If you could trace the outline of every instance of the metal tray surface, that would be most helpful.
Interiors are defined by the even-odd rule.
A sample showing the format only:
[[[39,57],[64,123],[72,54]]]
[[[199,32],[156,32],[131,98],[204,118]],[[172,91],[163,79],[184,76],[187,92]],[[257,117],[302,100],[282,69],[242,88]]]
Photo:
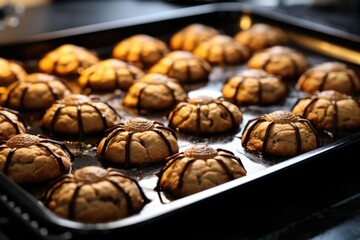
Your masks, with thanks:
[[[360,141],[360,132],[343,133],[342,137],[333,141],[326,135],[321,135],[321,147],[309,152],[290,158],[265,158],[245,152],[241,145],[240,137],[245,125],[249,119],[280,109],[289,110],[296,100],[304,94],[294,89],[295,79],[290,84],[290,92],[286,100],[278,104],[269,106],[246,106],[241,107],[244,117],[238,132],[206,137],[197,137],[178,133],[180,152],[193,144],[205,144],[217,148],[223,148],[231,151],[240,158],[247,171],[247,176],[228,182],[216,187],[176,200],[167,199],[167,203],[162,203],[154,189],[157,181],[157,174],[163,163],[128,168],[124,170],[137,179],[151,202],[146,205],[140,213],[120,220],[101,224],[85,224],[59,218],[42,205],[39,200],[47,183],[19,186],[0,173],[0,204],[4,205],[13,214],[41,236],[51,238],[48,228],[56,229],[61,232],[75,231],[90,234],[94,232],[106,232],[140,226],[148,221],[171,214],[212,197],[231,191],[239,191],[250,184],[255,184],[256,180],[266,177],[270,177],[275,173],[296,167],[303,163],[314,161],[324,153],[334,151],[350,144]],[[35,71],[36,63],[40,56],[54,47],[64,43],[71,43],[81,45],[94,50],[102,58],[110,57],[110,53],[115,43],[124,38],[137,33],[145,33],[167,41],[172,34],[181,28],[191,23],[200,22],[221,29],[224,33],[232,36],[239,30],[241,21],[262,22],[279,26],[289,34],[291,41],[290,46],[297,49],[305,54],[312,65],[331,60],[343,61],[359,70],[359,53],[355,47],[359,42],[357,38],[332,29],[324,29],[304,21],[299,21],[261,9],[238,3],[217,3],[177,10],[172,12],[150,17],[91,26],[33,37],[14,44],[0,47],[4,55],[24,62],[29,71]],[[88,165],[107,167],[115,165],[99,160],[96,154],[96,144],[103,136],[98,135],[81,140],[55,136],[51,138],[64,141],[69,148],[76,156],[73,162],[73,170]],[[220,90],[225,80],[236,72],[246,68],[246,64],[233,67],[215,67],[208,82],[193,85],[188,89],[189,97],[205,94],[216,97],[221,95]],[[160,121],[167,125],[166,114],[159,114],[147,113],[140,115],[135,111],[131,111],[122,107],[121,102],[124,92],[116,91],[115,92],[98,96],[103,100],[109,102],[125,119],[139,116]],[[41,113],[26,113],[24,116],[30,128],[28,132],[36,134],[43,133],[39,125]],[[345,49],[345,54],[341,51],[334,51],[322,47],[319,42],[325,43],[329,46],[336,46],[335,50]],[[69,235],[63,234],[56,237],[67,239]]]

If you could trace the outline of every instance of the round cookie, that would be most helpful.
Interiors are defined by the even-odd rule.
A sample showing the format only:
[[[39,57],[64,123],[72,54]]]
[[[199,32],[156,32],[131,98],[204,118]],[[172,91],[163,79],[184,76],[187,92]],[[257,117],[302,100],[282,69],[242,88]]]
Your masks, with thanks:
[[[149,73],[157,73],[167,75],[172,78],[177,79],[181,83],[195,83],[205,81],[207,81],[212,69],[211,65],[206,61],[196,56],[190,52],[178,50],[179,51],[174,51],[167,54],[162,59],[149,69]]]
[[[63,44],[44,55],[38,62],[38,67],[39,71],[46,73],[68,78],[77,78],[82,71],[88,67],[98,62],[99,59],[96,53],[87,49],[83,47],[71,44]]]
[[[29,110],[44,110],[51,106],[55,101],[63,98],[69,95],[72,91],[67,85],[63,79],[54,75],[43,73],[32,73],[28,74],[24,81],[16,82],[7,87],[6,91],[1,97],[1,104],[6,107],[14,109]]]
[[[11,109],[0,107],[0,143],[7,140],[13,136],[17,134],[26,133],[26,126],[22,119],[20,117],[19,112],[16,111]]]
[[[87,166],[76,170],[71,173],[62,176],[51,183],[46,191],[42,200],[45,206],[57,215],[63,218],[84,223],[105,223],[121,219],[139,213],[145,205],[150,201],[145,195],[137,180],[129,176],[124,172],[118,169],[114,169],[110,168],[106,169],[94,166]]]
[[[308,119],[299,116],[287,111],[279,110],[249,120],[245,126],[241,139],[242,145],[246,151],[258,153],[264,156],[291,157],[314,149],[320,146],[318,134],[313,125]]]
[[[339,92],[335,90],[325,90],[303,98],[299,98],[292,107],[291,111],[296,114],[308,119],[312,122],[317,129],[330,131],[332,134],[344,129],[356,129],[360,127],[360,101],[356,98]]]
[[[223,66],[232,65],[237,65],[245,63],[249,59],[251,52],[247,46],[243,45],[236,41],[232,37],[225,35],[219,35],[212,36],[211,38],[200,43],[198,45],[193,51],[194,55],[205,60],[213,65],[219,65]]]
[[[297,89],[310,93],[313,93],[317,91],[329,90],[333,90],[350,95],[354,95],[360,92],[360,78],[353,69],[352,69],[345,64],[338,62],[324,62],[313,67],[304,72],[299,78],[296,85]]]
[[[286,82],[279,76],[268,73],[261,69],[248,69],[241,72],[227,79],[222,88],[221,91],[224,98],[236,102],[234,103],[249,105],[247,104],[264,105],[268,105],[276,103],[282,100],[287,97],[288,91],[288,87]]]
[[[113,91],[117,89],[120,89],[126,92],[132,84],[133,85],[135,81],[143,76],[144,74],[143,70],[133,65],[117,59],[106,59],[100,61],[85,69],[80,75],[78,79],[78,82],[82,89],[86,89],[88,88],[94,91]]]
[[[110,161],[122,164],[126,166],[153,163],[164,161],[168,157],[178,152],[179,148],[176,133],[171,129],[167,127],[162,123],[141,118],[133,118],[123,123],[121,123],[114,127],[109,129],[107,136],[102,139],[98,145],[97,153],[100,157]]]
[[[169,50],[165,42],[157,38],[148,35],[142,34],[137,34],[122,40],[116,44],[112,52],[113,57],[135,65],[140,68],[147,69],[153,65],[157,62],[169,52]]]
[[[27,74],[27,73],[22,64],[16,61],[5,59],[0,57],[0,87],[5,87],[15,82],[22,81],[24,80]]]
[[[158,192],[163,191],[177,198],[184,197],[222,184],[229,181],[245,176],[247,172],[242,163],[240,158],[236,156],[230,151],[218,148],[217,149],[204,145],[196,145],[188,148],[184,151],[170,156],[158,174],[158,180],[156,188]]]
[[[81,137],[84,135],[95,133],[101,133],[108,128],[114,126],[120,122],[122,118],[113,107],[112,107],[107,103],[101,101],[97,98],[93,98],[80,94],[71,94],[65,98],[57,101],[48,109],[46,111],[41,120],[41,126],[48,130],[51,134],[55,133],[69,135],[77,135]]]
[[[68,149],[64,143],[62,142],[39,136],[24,133],[22,134],[18,134],[13,136],[0,146],[0,170],[15,182],[22,184],[41,182],[47,181],[53,179],[69,172],[71,168],[71,162],[74,156]]]
[[[250,48],[254,52],[267,48],[278,45],[286,45],[288,42],[288,38],[285,32],[281,28],[267,24],[263,23],[256,23],[246,30],[242,30],[235,34],[234,39],[238,42]]]
[[[214,98],[207,96],[197,96],[186,101],[178,103],[168,116],[169,126],[170,127],[184,133],[199,135],[205,135],[233,131],[237,130],[243,119],[242,113],[239,107],[229,101],[222,98]]]
[[[306,71],[310,65],[308,59],[300,52],[294,49],[284,46],[272,46],[274,47],[267,48],[261,51],[255,52],[249,60],[247,64],[250,69],[262,69],[269,73],[281,76],[285,78],[290,78],[299,77],[302,73]]]
[[[136,108],[139,112],[142,110],[160,111],[172,108],[174,106],[179,102],[187,100],[187,93],[175,78],[171,78],[166,75],[154,73],[148,73],[142,78],[131,86],[124,98],[123,103],[124,106],[132,108]]]
[[[174,50],[182,50],[191,52],[192,51],[197,47],[199,43],[221,33],[218,30],[212,27],[199,23],[192,23],[194,24],[190,24],[185,27],[181,29],[171,36],[169,43],[171,49]]]

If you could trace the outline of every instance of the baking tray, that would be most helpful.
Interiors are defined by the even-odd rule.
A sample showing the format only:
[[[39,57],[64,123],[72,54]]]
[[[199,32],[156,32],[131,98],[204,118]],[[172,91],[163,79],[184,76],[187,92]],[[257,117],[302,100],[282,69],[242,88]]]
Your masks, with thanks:
[[[255,106],[241,107],[245,117],[237,133],[219,135],[212,137],[196,137],[179,134],[180,152],[192,144],[206,143],[214,147],[220,147],[232,151],[240,157],[247,170],[247,176],[232,181],[187,197],[171,201],[165,204],[161,203],[154,188],[157,180],[156,174],[163,164],[157,164],[125,169],[129,174],[138,179],[150,201],[139,214],[116,221],[102,224],[85,224],[59,218],[38,202],[44,188],[42,184],[19,186],[8,180],[6,176],[0,173],[0,203],[13,216],[39,237],[47,239],[67,239],[75,235],[87,236],[137,231],[148,223],[173,216],[184,210],[218,197],[231,197],[228,193],[240,192],[247,188],[255,188],[258,181],[262,179],[268,179],[282,172],[314,162],[325,154],[334,152],[360,141],[360,132],[344,133],[341,138],[333,141],[324,135],[322,139],[322,146],[312,151],[290,158],[262,158],[245,152],[241,145],[240,136],[247,120],[278,109],[289,109],[301,94],[292,87],[289,95],[285,101],[279,104],[263,107]],[[36,71],[37,60],[45,53],[62,44],[71,43],[83,46],[93,50],[102,58],[108,58],[113,47],[119,40],[138,33],[150,34],[167,42],[172,34],[186,25],[197,22],[212,26],[231,36],[238,32],[242,21],[263,22],[279,26],[287,32],[291,41],[290,45],[304,53],[312,65],[331,60],[343,61],[359,71],[359,37],[331,28],[323,28],[322,26],[265,9],[240,3],[214,3],[170,11],[146,17],[111,22],[33,36],[12,43],[0,45],[1,57],[22,61],[29,72]],[[95,136],[81,140],[61,138],[76,156],[73,165],[74,169],[87,165],[109,166],[108,163],[100,161],[95,155],[95,145],[102,136]],[[235,72],[245,68],[245,65],[227,68],[215,67],[208,83],[194,84],[189,91],[190,97],[204,93],[220,97],[220,89],[224,81]],[[100,96],[118,109],[125,118],[137,116],[137,112],[128,112],[121,107],[121,91]],[[40,117],[39,113],[26,113],[25,118],[30,126],[30,133],[42,133],[37,123]],[[150,114],[140,115],[150,119],[159,120],[167,124],[164,115]]]

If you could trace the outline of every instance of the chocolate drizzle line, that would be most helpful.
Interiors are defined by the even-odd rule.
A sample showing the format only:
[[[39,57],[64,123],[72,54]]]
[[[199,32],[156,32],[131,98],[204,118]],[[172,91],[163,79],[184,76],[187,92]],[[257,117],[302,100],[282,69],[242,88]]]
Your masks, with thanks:
[[[7,111],[11,113],[16,115],[19,121],[23,123],[23,124],[26,129],[26,125],[25,124],[20,117],[18,112],[10,109],[0,107],[0,116],[3,116],[7,121],[8,122],[12,125],[16,132],[16,134],[18,134],[20,133],[20,129],[16,121],[14,120],[4,112],[2,111]]]

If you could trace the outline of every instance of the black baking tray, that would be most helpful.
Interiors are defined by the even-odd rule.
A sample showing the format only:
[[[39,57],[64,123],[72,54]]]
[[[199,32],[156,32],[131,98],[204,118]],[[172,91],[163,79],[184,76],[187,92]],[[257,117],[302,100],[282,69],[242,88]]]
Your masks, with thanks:
[[[157,165],[127,169],[129,173],[138,179],[146,188],[146,193],[153,201],[146,206],[141,213],[121,220],[102,224],[84,224],[59,218],[39,203],[37,197],[41,194],[42,186],[19,186],[11,181],[4,175],[0,173],[0,203],[9,213],[40,238],[49,239],[68,239],[75,235],[87,237],[97,235],[107,235],[111,233],[121,234],[138,232],[151,222],[161,221],[181,214],[181,212],[201,206],[206,208],[208,202],[219,197],[230,198],[248,190],[257,188],[257,184],[263,180],[269,181],[284,172],[289,172],[302,166],[311,167],[324,156],[360,143],[360,131],[348,133],[333,142],[324,136],[322,146],[312,151],[287,159],[265,159],[248,154],[242,149],[239,137],[247,120],[256,116],[279,109],[288,109],[300,95],[292,88],[292,92],[284,103],[263,107],[251,106],[242,108],[245,117],[238,133],[206,138],[191,137],[180,134],[180,151],[190,144],[205,143],[215,146],[229,149],[241,158],[248,171],[248,175],[205,191],[164,204],[160,203],[154,190],[147,186],[147,181],[153,182],[148,186],[154,186],[155,176],[161,165]],[[36,71],[37,59],[47,52],[62,44],[71,43],[83,46],[93,50],[98,53],[101,58],[107,58],[115,44],[120,40],[138,33],[148,34],[167,41],[174,32],[189,24],[197,22],[212,26],[232,36],[240,30],[239,24],[242,20],[269,23],[283,28],[288,34],[291,41],[290,46],[299,49],[308,57],[312,65],[326,61],[335,60],[344,62],[359,70],[360,59],[359,50],[360,37],[330,28],[323,28],[322,26],[265,9],[240,3],[214,3],[170,11],[145,17],[111,22],[33,36],[28,37],[16,42],[5,44],[0,46],[1,57],[23,61],[29,72]],[[71,139],[63,139],[70,148],[77,153],[76,157],[81,161],[75,161],[73,167],[77,168],[88,164],[106,166],[91,154],[94,149],[85,146],[94,144],[99,139],[95,137],[79,141]],[[211,78],[215,79],[204,85],[196,86],[189,93],[189,97],[204,92],[219,95],[219,89],[225,79],[233,73],[246,67],[242,66],[225,68],[214,68]],[[160,120],[166,123],[163,115],[155,114],[149,114],[142,117]],[[41,131],[31,117],[31,127],[30,132],[37,133]],[[112,96],[102,96],[119,106],[118,98]],[[127,114],[126,117],[131,117],[135,115]],[[250,199],[256,196],[246,196]]]

